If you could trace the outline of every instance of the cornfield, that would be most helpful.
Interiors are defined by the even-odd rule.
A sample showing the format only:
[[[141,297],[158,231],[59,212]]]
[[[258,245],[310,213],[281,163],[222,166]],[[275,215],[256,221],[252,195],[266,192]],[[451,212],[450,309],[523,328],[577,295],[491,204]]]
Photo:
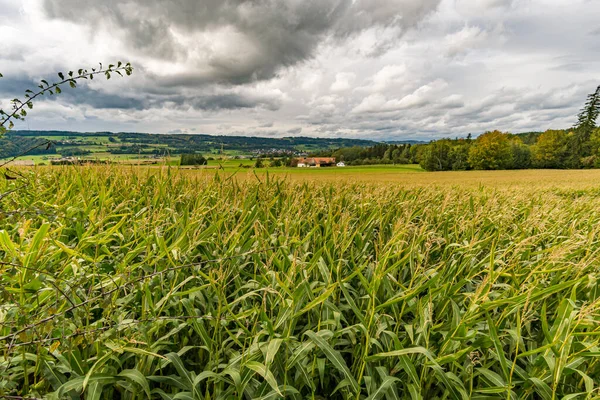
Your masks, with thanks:
[[[222,174],[209,178],[167,169],[148,170],[120,167],[63,167],[24,172],[20,180],[0,182],[0,269],[0,397],[67,399],[495,399],[600,399],[600,254],[600,189],[592,186],[582,189],[563,188],[420,186],[375,183],[293,182],[263,176],[240,181]]]

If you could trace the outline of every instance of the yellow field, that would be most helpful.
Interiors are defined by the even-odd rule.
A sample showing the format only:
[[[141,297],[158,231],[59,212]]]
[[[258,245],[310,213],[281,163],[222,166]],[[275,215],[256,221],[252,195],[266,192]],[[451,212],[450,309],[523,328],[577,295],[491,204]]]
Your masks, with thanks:
[[[292,181],[362,183],[387,183],[411,186],[478,186],[482,185],[488,187],[520,187],[541,189],[546,188],[562,188],[583,189],[596,186],[600,187],[600,170],[521,170],[499,171],[460,171],[438,172],[422,172],[416,169],[395,171],[391,168],[361,168],[357,170],[349,168],[344,170],[338,169],[321,170],[311,169],[302,169],[292,170],[288,169],[234,170],[217,171],[213,170],[197,170],[188,172],[212,177],[216,172],[224,177],[233,177],[237,179],[266,179],[267,175],[274,178],[281,178]]]

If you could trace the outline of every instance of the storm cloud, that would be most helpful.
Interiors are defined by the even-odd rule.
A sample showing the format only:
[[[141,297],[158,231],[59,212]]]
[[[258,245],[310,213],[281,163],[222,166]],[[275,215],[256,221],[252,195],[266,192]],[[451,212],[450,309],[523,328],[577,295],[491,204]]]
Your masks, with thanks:
[[[195,73],[164,80],[175,85],[210,82],[239,84],[273,78],[281,68],[292,66],[313,57],[318,46],[325,40],[346,40],[368,29],[394,29],[396,39],[407,29],[413,26],[438,7],[440,0],[318,0],[180,0],[174,1],[152,0],[102,0],[45,0],[44,9],[49,17],[113,30],[133,49],[148,56],[191,64],[196,68]]]
[[[19,122],[17,128],[202,133],[277,136],[337,136],[376,139],[421,139],[474,135],[494,129],[516,132],[571,127],[588,93],[597,87],[600,64],[599,24],[600,2],[585,0],[129,0],[0,0],[1,25],[0,66],[5,77],[0,80],[0,99],[11,99],[36,86],[40,79],[52,80],[56,72],[92,66],[99,62],[131,61],[136,71],[132,77],[82,83],[77,89],[66,88],[61,96],[41,99],[29,116],[26,124]]]

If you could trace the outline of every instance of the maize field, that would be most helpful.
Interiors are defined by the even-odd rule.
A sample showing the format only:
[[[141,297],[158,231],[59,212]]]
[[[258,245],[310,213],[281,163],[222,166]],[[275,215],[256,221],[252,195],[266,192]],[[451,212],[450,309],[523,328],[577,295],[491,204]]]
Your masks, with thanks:
[[[208,177],[175,169],[99,166],[42,168],[21,171],[18,179],[0,181],[0,398],[17,399],[311,399],[599,399],[600,390],[600,185],[580,187],[419,185],[372,182],[302,182],[264,176],[241,180],[219,172]]]

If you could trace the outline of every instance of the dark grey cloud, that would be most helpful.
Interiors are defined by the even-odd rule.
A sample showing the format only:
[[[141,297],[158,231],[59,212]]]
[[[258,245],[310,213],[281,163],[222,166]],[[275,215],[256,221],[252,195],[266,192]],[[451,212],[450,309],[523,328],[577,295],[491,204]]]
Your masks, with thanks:
[[[174,1],[154,0],[132,0],[125,2],[117,0],[45,0],[44,9],[49,17],[112,29],[138,52],[156,58],[196,63],[197,71],[173,75],[163,80],[162,84],[175,86],[216,82],[239,84],[272,78],[284,67],[292,66],[311,58],[320,44],[328,38],[342,40],[376,27],[397,29],[398,34],[413,26],[437,8],[441,0],[220,0],[178,0]],[[375,47],[389,48],[395,40],[389,39]]]
[[[3,98],[21,98],[24,94],[27,89],[32,90],[36,88],[39,83],[25,76],[11,76],[9,77],[0,78],[0,96]]]
[[[149,107],[150,105],[147,99],[136,98],[131,96],[108,93],[93,89],[84,83],[79,85],[76,89],[72,89],[69,85],[61,85],[62,91],[60,95],[46,93],[43,98],[39,98],[38,101],[45,100],[55,101],[58,100],[77,105],[84,105],[100,109],[134,109],[141,110]],[[17,98],[25,101],[25,94],[26,90],[38,91],[39,81],[34,80],[29,77],[21,76],[5,79],[0,79],[0,98]],[[2,105],[6,108],[9,103]]]
[[[228,110],[254,108],[264,108],[273,111],[278,110],[281,105],[280,101],[277,99],[264,96],[252,96],[230,93],[219,94],[199,96],[184,103],[196,109],[213,111],[220,110]]]

